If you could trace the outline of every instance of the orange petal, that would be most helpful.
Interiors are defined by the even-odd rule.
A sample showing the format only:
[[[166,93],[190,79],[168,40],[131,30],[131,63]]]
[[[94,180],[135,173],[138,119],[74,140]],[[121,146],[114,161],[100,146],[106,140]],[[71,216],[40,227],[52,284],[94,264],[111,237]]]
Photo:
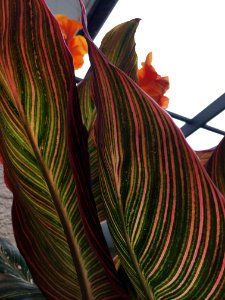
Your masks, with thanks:
[[[75,54],[76,52],[80,52],[79,53],[84,55],[85,54],[88,52],[88,46],[86,40],[83,36],[79,35],[78,36],[74,36],[73,38],[68,45],[69,48],[72,54]]]
[[[77,70],[82,67],[82,66],[84,62],[83,56],[76,56],[76,59],[73,59],[73,61],[74,69]]]
[[[158,103],[162,108],[166,109],[168,106],[169,102],[169,98],[165,96],[162,96]]]
[[[76,70],[80,68],[83,64],[84,60],[83,61],[83,56],[87,53],[88,49],[87,43],[85,38],[83,36],[79,36],[80,35],[73,37],[73,38],[68,45],[68,47],[72,55],[73,59],[74,67]]]
[[[59,23],[61,29],[63,34],[64,38],[66,40],[67,44],[79,30],[82,29],[82,23],[77,20],[75,20],[69,19],[67,16],[59,14],[54,16],[56,17],[56,18]]]
[[[146,62],[142,63],[142,68],[137,71],[138,81],[139,86],[157,102],[161,107],[166,108],[168,107],[169,100],[168,97],[165,97],[164,94],[168,89],[169,87],[169,81],[168,77],[163,77],[159,76],[152,65],[151,66],[152,60],[152,53],[150,52],[147,56],[145,61]]]
[[[142,64],[151,66],[152,62],[152,52],[149,52],[146,58],[146,59],[145,63],[142,63]]]
[[[55,16],[59,24],[61,29],[66,43],[71,53],[73,58],[74,68],[78,69],[82,66],[84,61],[83,56],[87,53],[88,49],[88,46],[86,40],[83,36],[77,35],[79,36],[75,36],[78,30],[82,29],[82,25],[79,21],[75,20],[72,20],[67,17],[63,15],[57,15]]]

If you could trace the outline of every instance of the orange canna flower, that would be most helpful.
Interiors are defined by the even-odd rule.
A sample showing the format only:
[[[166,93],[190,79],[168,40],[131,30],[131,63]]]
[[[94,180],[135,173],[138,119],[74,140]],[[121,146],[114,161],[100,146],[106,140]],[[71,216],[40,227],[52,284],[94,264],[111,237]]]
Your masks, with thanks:
[[[167,77],[163,77],[159,76],[152,65],[152,52],[151,52],[146,56],[146,61],[142,64],[142,68],[137,71],[138,83],[139,86],[157,102],[161,107],[165,109],[168,107],[169,99],[168,97],[164,96],[164,93],[168,90],[169,86],[169,78]]]
[[[68,47],[73,57],[74,69],[78,69],[83,65],[84,59],[83,61],[83,56],[88,52],[88,48],[86,40],[83,36],[75,34],[81,29],[82,29],[82,25],[79,21],[75,20],[72,20],[65,16],[60,14],[59,14],[55,16],[60,26],[63,36]]]

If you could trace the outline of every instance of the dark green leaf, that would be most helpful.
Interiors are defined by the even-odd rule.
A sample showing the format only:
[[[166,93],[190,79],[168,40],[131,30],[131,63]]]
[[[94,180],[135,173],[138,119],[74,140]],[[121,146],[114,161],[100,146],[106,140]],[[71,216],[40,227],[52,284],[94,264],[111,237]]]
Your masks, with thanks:
[[[41,292],[33,282],[33,279],[23,258],[16,247],[10,243],[7,239],[0,238],[0,299],[17,300],[23,300],[34,299],[45,300]]]

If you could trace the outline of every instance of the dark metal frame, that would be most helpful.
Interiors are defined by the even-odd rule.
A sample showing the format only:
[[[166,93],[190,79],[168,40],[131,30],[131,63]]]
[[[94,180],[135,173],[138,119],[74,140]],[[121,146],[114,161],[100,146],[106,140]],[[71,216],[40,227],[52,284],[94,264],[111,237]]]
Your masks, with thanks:
[[[118,1],[119,0],[96,0],[91,10],[88,14],[88,29],[90,36],[94,39],[103,25],[106,20],[110,14],[112,10]]]
[[[225,136],[225,131],[211,126],[207,125],[208,122],[215,117],[225,109],[225,94],[221,96],[204,109],[201,112],[191,119],[181,115],[168,111],[167,112],[174,118],[185,122],[185,125],[182,126],[181,129],[185,136],[185,138],[189,136],[200,128],[204,128],[205,129]],[[88,27],[90,35],[94,39],[104,23],[110,14],[112,10],[118,1],[119,0],[97,0],[91,11],[89,12],[88,17]]]
[[[217,99],[209,105],[198,114],[194,117],[191,119],[185,117],[169,111],[167,112],[174,118],[185,122],[186,124],[181,127],[183,134],[187,137],[189,136],[200,128],[203,128],[210,131],[214,132],[218,134],[225,135],[225,131],[222,130],[211,126],[207,125],[208,122],[215,117],[224,110],[225,110],[225,94],[223,94]]]

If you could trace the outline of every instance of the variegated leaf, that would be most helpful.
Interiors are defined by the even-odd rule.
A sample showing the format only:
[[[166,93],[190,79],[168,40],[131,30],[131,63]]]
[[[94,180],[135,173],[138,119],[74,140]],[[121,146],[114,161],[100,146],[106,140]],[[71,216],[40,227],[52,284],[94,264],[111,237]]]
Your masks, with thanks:
[[[122,299],[117,291],[117,286],[112,284],[110,274],[105,271],[94,252],[89,245],[79,213],[74,180],[68,157],[66,126],[66,111],[69,94],[76,92],[72,59],[66,47],[57,22],[51,14],[42,0],[17,1],[11,0],[0,0],[0,146],[4,161],[4,165],[13,193],[13,224],[15,236],[19,249],[27,263],[35,281],[45,296],[49,299]]]
[[[219,144],[213,151],[212,154],[209,159],[205,165],[206,169],[210,176],[213,181],[225,197],[225,137],[224,137]]]
[[[136,82],[137,70],[137,56],[135,50],[135,46],[134,35],[139,22],[140,20],[136,19],[120,24],[108,32],[103,39],[100,48],[111,61],[121,69]],[[99,219],[101,221],[105,220],[105,213],[103,204],[101,198],[99,184],[99,178],[97,164],[97,153],[94,138],[93,127],[96,117],[96,109],[91,94],[91,88],[93,77],[91,70],[86,77],[79,83],[78,88],[82,118],[85,125],[89,133],[89,149],[91,169],[92,189],[97,207]]]
[[[137,57],[135,49],[135,42],[134,37],[137,27],[139,23],[139,19],[136,19],[120,24],[108,32],[103,39],[100,46],[100,50],[108,57],[108,59],[122,70],[135,81],[137,80]],[[81,110],[83,121],[89,133],[92,129],[96,117],[95,106],[91,97],[91,85],[93,76],[91,70],[82,82],[81,80],[78,86],[78,90]]]
[[[143,299],[196,299],[200,300],[213,299],[223,299],[225,292],[225,266],[224,262],[225,244],[225,231],[224,220],[225,206],[224,197],[214,185],[202,167],[194,152],[189,147],[185,139],[168,114],[164,111],[123,72],[110,63],[106,57],[99,51],[93,43],[85,28],[85,35],[88,40],[90,57],[94,76],[94,99],[97,111],[96,131],[97,147],[99,157],[100,181],[110,231],[122,263],[139,296]],[[82,25],[85,27],[85,18]]]
[[[104,53],[111,62],[118,67],[123,71],[131,78],[135,81],[137,81],[137,72],[138,64],[137,66],[138,61],[137,56],[135,49],[135,41],[134,37],[137,27],[139,23],[140,19],[134,19],[127,22],[122,23],[118,25],[108,32],[103,39],[100,46],[100,50]]]
[[[201,150],[195,151],[195,152],[199,159],[202,166],[205,166],[212,155],[214,150],[215,150],[215,147],[210,149],[205,150]]]
[[[69,156],[71,165],[76,183],[77,199],[80,214],[86,235],[94,251],[105,270],[112,286],[115,291],[111,296],[115,295],[121,298],[127,298],[126,293],[119,279],[111,257],[98,217],[96,206],[91,186],[91,177],[88,148],[88,132],[83,124],[80,109],[80,105],[77,93],[76,87],[74,84],[72,92],[70,92],[68,107],[68,115],[67,122],[68,136]]]

